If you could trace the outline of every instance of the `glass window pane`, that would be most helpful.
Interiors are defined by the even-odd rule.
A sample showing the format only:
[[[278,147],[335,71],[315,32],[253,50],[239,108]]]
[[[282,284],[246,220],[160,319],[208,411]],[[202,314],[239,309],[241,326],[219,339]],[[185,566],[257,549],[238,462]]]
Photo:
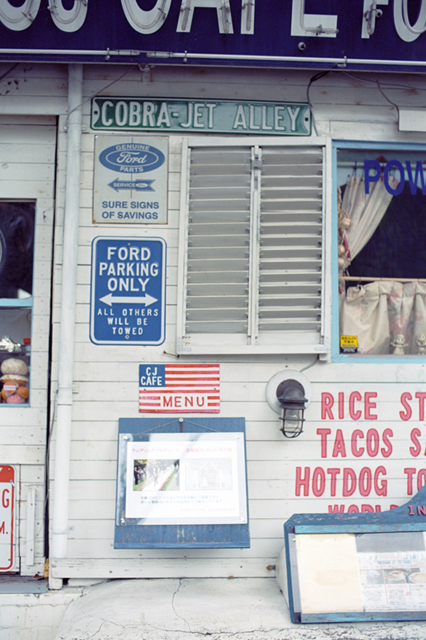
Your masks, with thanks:
[[[31,342],[31,320],[32,312],[31,308],[18,307],[20,308],[0,308],[0,387],[1,403],[10,405],[17,404],[28,404],[29,397],[30,364]]]
[[[0,298],[28,298],[32,296],[33,276],[34,239],[35,211],[35,204],[31,202],[8,202],[2,201],[0,205]]]
[[[346,353],[357,352],[366,355],[426,355],[426,180],[424,172],[426,152],[400,149],[390,150],[340,149],[338,153],[337,173],[338,179],[338,254],[340,310],[340,351]]]

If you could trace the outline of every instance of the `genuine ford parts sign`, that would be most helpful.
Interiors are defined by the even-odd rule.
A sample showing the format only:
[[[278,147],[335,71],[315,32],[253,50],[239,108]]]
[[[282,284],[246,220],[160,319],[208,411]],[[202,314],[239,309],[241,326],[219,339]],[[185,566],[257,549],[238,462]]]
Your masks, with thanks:
[[[165,162],[165,156],[160,150],[150,145],[132,142],[128,143],[115,145],[104,150],[99,156],[99,162],[108,169],[128,173],[140,173],[152,171],[162,166]]]
[[[100,223],[143,224],[167,223],[167,216],[168,139],[160,136],[135,135],[126,137],[110,135],[96,136],[93,222]]]

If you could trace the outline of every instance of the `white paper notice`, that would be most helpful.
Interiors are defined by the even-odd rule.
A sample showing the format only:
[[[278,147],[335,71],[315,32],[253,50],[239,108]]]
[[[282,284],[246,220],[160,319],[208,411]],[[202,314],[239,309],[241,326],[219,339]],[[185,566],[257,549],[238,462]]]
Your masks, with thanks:
[[[243,433],[221,434],[164,434],[150,437],[149,441],[132,441],[127,443],[126,498],[125,518],[144,519],[146,524],[181,524],[235,523],[242,524],[247,522],[245,467],[244,462],[244,438]]]

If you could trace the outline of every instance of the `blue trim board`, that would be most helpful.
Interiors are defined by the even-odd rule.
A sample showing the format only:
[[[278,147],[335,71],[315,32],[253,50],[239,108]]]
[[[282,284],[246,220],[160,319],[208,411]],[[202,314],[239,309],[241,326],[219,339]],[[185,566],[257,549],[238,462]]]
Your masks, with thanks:
[[[373,532],[373,530],[380,531],[426,531],[426,486],[423,486],[409,502],[397,508],[382,512],[375,513],[313,514],[295,514],[283,525],[286,536],[290,529],[294,532],[296,528],[304,527],[304,533],[337,533],[351,533],[361,531]]]
[[[245,440],[245,418],[200,418],[196,417],[183,418],[175,417],[149,418],[121,418],[119,422],[117,486],[117,495],[114,548],[172,548],[250,548],[249,524],[217,524],[143,525],[135,518],[129,519],[122,518],[125,506],[125,492],[120,491],[120,483],[125,486],[125,465],[119,463],[123,458],[123,452],[120,453],[120,434],[131,434],[133,441],[146,440],[149,434],[180,433],[205,433],[220,432],[225,433],[240,432],[244,434],[244,459],[246,465]]]
[[[342,612],[325,614],[321,613],[315,614],[300,614],[300,619],[296,621],[303,623],[324,623],[347,622],[365,622],[388,621],[417,621],[426,620],[426,612],[417,612],[401,611],[397,613],[391,612],[382,612],[378,615],[374,613],[357,613],[355,612],[349,613]]]

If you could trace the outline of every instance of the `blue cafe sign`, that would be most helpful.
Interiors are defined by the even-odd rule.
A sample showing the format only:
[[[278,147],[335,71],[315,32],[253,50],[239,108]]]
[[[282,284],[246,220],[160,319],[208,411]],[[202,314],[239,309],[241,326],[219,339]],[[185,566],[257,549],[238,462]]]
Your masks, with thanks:
[[[149,0],[41,0],[1,0],[0,21],[0,60],[16,61],[23,60],[100,62],[214,65],[320,68],[333,69],[369,69],[421,71],[426,68],[426,0],[305,0]]]

